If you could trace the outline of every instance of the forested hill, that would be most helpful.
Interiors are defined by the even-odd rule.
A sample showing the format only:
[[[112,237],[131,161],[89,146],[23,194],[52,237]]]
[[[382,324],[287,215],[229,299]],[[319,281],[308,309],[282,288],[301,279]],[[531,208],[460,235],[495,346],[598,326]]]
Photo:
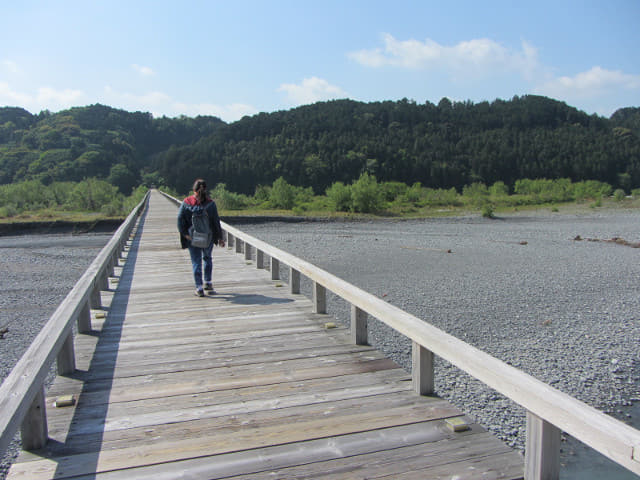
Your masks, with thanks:
[[[10,107],[0,108],[0,184],[12,183],[30,179],[37,179],[47,184],[53,181],[77,181],[93,177],[108,180],[126,194],[145,179],[147,183],[157,183],[159,179],[152,165],[155,157],[168,149],[191,144],[226,124],[216,117],[153,118],[151,114],[139,112],[132,113],[97,104],[92,106],[72,108],[53,114],[45,110],[36,116],[21,108]]]
[[[279,112],[263,113],[227,124],[214,117],[152,118],[151,114],[126,112],[99,105],[72,109],[53,114],[32,115],[22,109],[0,108],[0,184],[31,178],[47,181],[80,179],[90,176],[104,177],[121,187],[123,180],[163,182],[181,192],[187,192],[195,176],[204,176],[212,184],[222,182],[232,191],[252,194],[257,185],[271,185],[279,176],[297,186],[312,186],[318,194],[337,180],[349,184],[367,171],[381,181],[421,182],[425,187],[458,188],[478,181],[488,185],[500,180],[509,185],[522,178],[569,178],[573,180],[598,180],[629,190],[640,185],[640,108],[619,109],[610,119],[584,113],[561,102],[544,97],[527,95],[510,100],[476,103],[441,100],[437,105],[406,100],[368,103],[345,100],[323,102]]]

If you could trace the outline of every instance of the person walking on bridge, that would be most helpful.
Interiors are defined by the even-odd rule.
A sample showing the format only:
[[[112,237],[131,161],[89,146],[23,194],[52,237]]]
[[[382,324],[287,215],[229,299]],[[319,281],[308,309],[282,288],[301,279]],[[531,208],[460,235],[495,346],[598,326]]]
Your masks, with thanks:
[[[213,263],[211,254],[214,244],[224,247],[225,243],[222,236],[222,230],[216,204],[208,194],[206,182],[202,179],[197,179],[193,185],[193,195],[186,197],[183,201],[178,212],[177,224],[180,235],[181,247],[189,249],[196,289],[195,294],[203,298],[205,290],[214,293],[212,282]],[[204,264],[204,286],[203,283],[203,262]]]

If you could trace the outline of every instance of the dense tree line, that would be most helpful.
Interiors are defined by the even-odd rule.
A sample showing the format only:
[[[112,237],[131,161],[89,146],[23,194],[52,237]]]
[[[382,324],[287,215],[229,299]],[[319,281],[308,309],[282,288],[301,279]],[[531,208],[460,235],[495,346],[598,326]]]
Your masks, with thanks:
[[[347,100],[330,101],[272,113],[262,113],[228,124],[214,117],[153,118],[149,113],[130,113],[100,105],[72,109],[53,114],[46,111],[34,116],[19,108],[0,109],[0,184],[32,179],[48,182],[96,177],[117,185],[125,193],[137,184],[160,182],[180,192],[187,192],[195,175],[207,178],[211,184],[224,183],[230,191],[253,195],[259,186],[272,185],[277,179],[322,193],[336,182],[350,184],[366,173],[381,182],[421,183],[423,187],[461,190],[466,184],[503,182],[512,192],[518,179],[530,178],[569,179],[574,182],[596,179],[627,191],[640,185],[640,108],[623,108],[609,118],[586,114],[561,102],[544,97],[529,95],[490,102],[452,102],[445,98],[437,104],[406,100],[366,103]]]

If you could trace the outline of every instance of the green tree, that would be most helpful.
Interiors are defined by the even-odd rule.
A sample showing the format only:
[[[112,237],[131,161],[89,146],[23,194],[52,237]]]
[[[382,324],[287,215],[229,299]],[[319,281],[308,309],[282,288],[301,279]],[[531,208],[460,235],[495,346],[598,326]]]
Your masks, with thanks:
[[[295,199],[295,191],[292,185],[291,185],[282,177],[278,177],[273,183],[270,193],[269,201],[274,208],[287,209],[293,208]]]
[[[351,187],[352,195],[352,208],[355,212],[368,213],[375,213],[381,210],[383,202],[383,198],[382,193],[378,187],[378,183],[375,177],[374,177],[365,171]]]
[[[351,187],[341,182],[334,182],[325,192],[334,211],[345,212],[351,210],[352,198]]]
[[[125,195],[129,195],[137,183],[136,175],[125,165],[120,163],[112,166],[107,181],[118,188],[120,192]]]

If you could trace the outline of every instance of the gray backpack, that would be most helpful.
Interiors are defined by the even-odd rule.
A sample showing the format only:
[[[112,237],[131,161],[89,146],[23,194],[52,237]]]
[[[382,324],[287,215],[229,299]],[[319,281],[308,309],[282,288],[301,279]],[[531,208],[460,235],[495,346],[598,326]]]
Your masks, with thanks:
[[[199,248],[207,248],[210,244],[212,240],[212,233],[209,218],[205,208],[198,206],[192,211],[192,227],[190,228],[191,246]]]

